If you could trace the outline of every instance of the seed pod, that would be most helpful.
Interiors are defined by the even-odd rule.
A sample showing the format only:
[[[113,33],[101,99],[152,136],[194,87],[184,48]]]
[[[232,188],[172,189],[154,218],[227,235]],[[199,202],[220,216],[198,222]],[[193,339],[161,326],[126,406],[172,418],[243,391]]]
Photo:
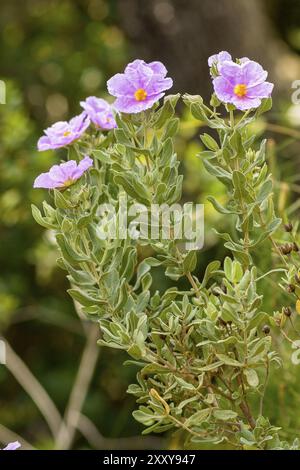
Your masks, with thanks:
[[[289,293],[293,293],[295,290],[295,286],[293,284],[289,284],[286,288],[287,292]]]
[[[284,227],[285,231],[287,232],[291,232],[293,230],[293,226],[292,223],[288,222],[290,223],[285,224]]]
[[[262,329],[262,332],[267,335],[270,333],[270,327],[268,325],[264,325]]]
[[[287,243],[283,245],[280,248],[281,251],[283,255],[287,255],[290,254],[293,249],[293,244],[289,244]]]
[[[227,292],[227,288],[223,283],[221,286],[222,291],[226,294]]]
[[[290,317],[292,315],[292,311],[290,307],[284,307],[283,309],[283,313],[286,317]]]

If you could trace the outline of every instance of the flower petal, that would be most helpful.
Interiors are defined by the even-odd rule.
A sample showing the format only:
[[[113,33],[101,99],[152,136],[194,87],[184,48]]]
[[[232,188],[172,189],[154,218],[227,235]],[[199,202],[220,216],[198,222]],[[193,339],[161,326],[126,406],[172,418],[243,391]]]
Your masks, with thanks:
[[[52,148],[50,140],[48,136],[43,136],[38,140],[37,147],[39,151],[44,151],[48,150]]]
[[[165,77],[167,73],[167,70],[163,63],[159,61],[154,61],[148,64],[148,65],[152,70],[155,74],[162,75],[160,76]]]
[[[249,86],[255,86],[255,85],[263,83],[266,79],[268,75],[268,72],[267,72],[263,69],[261,65],[256,62],[252,61],[246,61],[248,62],[244,62],[241,66],[242,70],[242,74],[244,81],[240,82],[246,84]]]
[[[214,64],[218,64],[223,62],[226,61],[232,61],[232,56],[226,51],[221,51],[220,53],[213,55],[209,57],[208,62],[209,67],[210,67]]]
[[[73,175],[73,178],[76,179],[80,178],[84,173],[86,171],[92,166],[93,166],[93,161],[89,156],[85,156],[79,163]]]
[[[231,102],[233,95],[233,85],[226,79],[222,76],[219,76],[213,80],[214,89],[217,96],[219,100],[226,103]]]
[[[53,180],[50,176],[49,173],[41,173],[35,180],[33,186],[34,188],[38,188],[53,189],[60,186],[60,182],[59,184],[58,182]]]
[[[240,98],[236,96],[232,99],[231,103],[235,105],[238,110],[245,111],[251,109],[255,109],[259,107],[261,103],[261,100],[258,98],[250,98],[248,97]]]
[[[124,74],[122,74],[118,73],[108,80],[107,85],[108,92],[112,95],[116,97],[127,96],[133,96],[135,91],[136,91],[136,87],[130,82]]]
[[[275,85],[269,82],[265,82],[248,88],[247,96],[250,98],[267,98],[271,96],[274,86]]]
[[[232,61],[225,61],[220,64],[218,68],[220,75],[234,85],[240,83],[244,83],[244,76],[242,66]]]
[[[164,93],[160,93],[152,96],[143,101],[136,101],[134,98],[122,97],[117,98],[114,104],[115,107],[118,111],[128,113],[138,113],[144,110],[151,108],[155,102],[156,102],[166,94]]]
[[[15,442],[10,443],[4,448],[2,449],[5,450],[16,450],[21,447],[21,443],[20,445],[19,441],[15,441]]]

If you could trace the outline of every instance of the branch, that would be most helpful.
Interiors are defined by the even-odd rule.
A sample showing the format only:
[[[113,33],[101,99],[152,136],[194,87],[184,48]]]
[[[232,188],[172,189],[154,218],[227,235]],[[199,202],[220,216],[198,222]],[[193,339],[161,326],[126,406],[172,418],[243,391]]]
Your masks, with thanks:
[[[19,441],[22,447],[22,450],[35,450],[35,448],[23,438],[16,433],[12,431],[4,426],[0,424],[0,440],[2,443],[6,443],[15,441]]]
[[[53,436],[55,436],[59,430],[61,426],[62,419],[60,414],[54,403],[40,383],[34,376],[23,361],[14,351],[5,339],[6,349],[6,366],[7,368],[31,398],[32,400],[39,409],[41,413],[44,417],[50,429]]]
[[[78,421],[78,429],[89,443],[96,449],[121,450],[127,450],[134,449],[132,450],[147,449],[156,449],[164,448],[164,440],[157,437],[147,436],[148,437],[139,436],[135,436],[123,438],[107,438],[102,435],[99,431],[95,425],[89,418],[80,413]]]
[[[88,326],[87,340],[80,363],[77,375],[70,396],[64,417],[64,422],[61,426],[58,433],[55,445],[55,449],[67,450],[72,446],[82,407],[83,406],[96,365],[99,354],[99,348],[97,344],[97,339],[99,332],[98,324],[92,324]]]

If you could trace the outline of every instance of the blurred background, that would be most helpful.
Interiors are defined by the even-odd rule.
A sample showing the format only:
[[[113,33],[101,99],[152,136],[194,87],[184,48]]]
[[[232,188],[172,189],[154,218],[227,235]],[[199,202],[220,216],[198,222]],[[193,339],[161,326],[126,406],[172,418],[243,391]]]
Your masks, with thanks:
[[[96,348],[94,343],[85,347],[85,326],[79,321],[72,302],[66,293],[68,286],[64,272],[56,267],[56,250],[52,234],[37,225],[31,216],[30,203],[41,204],[46,192],[32,189],[34,177],[59,159],[53,152],[37,153],[36,143],[44,128],[59,120],[67,119],[80,112],[79,101],[90,95],[106,97],[106,80],[115,73],[121,71],[130,59],[160,60],[164,62],[174,80],[173,91],[209,95],[211,88],[207,63],[208,56],[221,50],[229,50],[234,57],[248,56],[262,63],[270,72],[270,80],[276,84],[273,110],[252,129],[258,136],[266,132],[270,139],[268,156],[276,184],[276,197],[279,214],[292,218],[299,218],[300,166],[300,106],[291,103],[292,82],[300,78],[300,4],[297,0],[101,0],[3,0],[0,7],[0,79],[6,82],[7,103],[0,105],[0,333],[8,343],[8,367],[0,366],[0,444],[22,435],[25,448],[51,449],[59,429],[59,413],[63,415],[70,404],[70,394],[78,380],[78,370],[84,348],[87,355],[84,359],[91,365],[90,377],[79,377],[89,389],[84,397],[78,427],[69,446],[75,449],[177,448],[177,437],[138,437],[143,428],[131,417],[135,404],[134,399],[126,394],[127,385],[135,381],[135,369],[121,365],[127,357],[118,351]],[[204,201],[211,192],[221,201],[225,196],[223,188],[208,175],[195,155],[200,149],[199,130],[191,117],[182,108],[183,120],[177,142],[177,148],[184,176],[184,200]],[[284,426],[287,439],[294,437],[300,427],[300,368],[288,362],[284,370],[272,371],[266,402],[266,413],[276,425]],[[211,227],[217,225],[220,233],[228,222],[222,218],[206,203],[206,244],[198,259],[198,275],[202,274],[208,261],[215,258],[223,259],[226,254],[220,241],[212,234]],[[270,314],[277,304],[284,301],[279,286],[264,284],[265,303],[264,308]],[[270,251],[267,246],[265,255],[260,257],[261,266],[271,264]],[[168,285],[159,271],[153,287]],[[292,352],[278,340],[278,347],[287,358]]]

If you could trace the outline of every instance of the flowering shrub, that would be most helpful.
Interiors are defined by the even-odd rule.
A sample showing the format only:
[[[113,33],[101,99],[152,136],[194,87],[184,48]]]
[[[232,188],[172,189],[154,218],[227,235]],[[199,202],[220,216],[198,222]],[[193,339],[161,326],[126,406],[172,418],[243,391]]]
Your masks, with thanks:
[[[281,365],[281,361],[274,348],[270,331],[279,327],[282,331],[284,312],[264,312],[261,308],[262,298],[258,291],[261,280],[275,271],[284,271],[290,289],[293,275],[298,274],[298,267],[290,268],[282,249],[273,237],[282,223],[274,211],[272,181],[265,158],[266,142],[256,143],[248,128],[259,116],[271,108],[272,84],[266,82],[267,74],[260,65],[246,58],[233,62],[229,54],[224,52],[208,59],[214,90],[209,108],[199,96],[183,95],[183,101],[195,118],[212,130],[214,135],[204,134],[200,138],[207,149],[200,154],[208,172],[224,184],[228,193],[228,201],[225,207],[211,196],[210,201],[218,212],[232,218],[235,223],[235,234],[219,233],[231,255],[226,258],[222,266],[219,260],[209,263],[201,280],[193,274],[197,260],[196,251],[185,251],[181,240],[175,238],[176,222],[173,218],[169,237],[141,239],[131,236],[115,238],[107,228],[112,222],[100,208],[105,204],[113,208],[119,222],[125,210],[119,201],[126,195],[127,209],[137,204],[149,207],[154,204],[171,206],[181,200],[182,180],[173,140],[180,124],[174,110],[180,95],[167,95],[160,107],[158,102],[173,84],[161,62],[146,63],[138,59],[127,66],[123,74],[117,74],[108,81],[108,91],[117,98],[112,107],[101,99],[91,97],[81,104],[85,112],[68,123],[58,123],[47,130],[39,142],[39,150],[66,146],[68,162],[53,166],[48,172],[37,177],[33,186],[51,189],[52,205],[44,202],[42,211],[33,206],[33,216],[40,225],[55,231],[60,253],[59,266],[66,271],[70,282],[69,294],[81,307],[83,314],[100,326],[100,345],[125,350],[131,358],[127,363],[138,367],[137,383],[130,386],[128,392],[137,398],[138,408],[132,415],[145,426],[144,434],[179,429],[185,434],[185,447],[226,444],[229,448],[246,449],[269,449],[298,448],[298,442],[288,443],[280,441],[279,428],[273,427],[263,412],[264,396],[270,369]],[[278,267],[259,276],[252,256],[267,239],[273,247]],[[166,275],[175,285],[163,292],[151,292],[152,272],[157,266],[162,266]],[[175,282],[185,276],[191,285],[188,291],[179,290]],[[138,230],[138,219],[132,216],[127,223]],[[147,246],[148,257],[142,258],[141,245]],[[223,117],[222,104],[227,112]]]

